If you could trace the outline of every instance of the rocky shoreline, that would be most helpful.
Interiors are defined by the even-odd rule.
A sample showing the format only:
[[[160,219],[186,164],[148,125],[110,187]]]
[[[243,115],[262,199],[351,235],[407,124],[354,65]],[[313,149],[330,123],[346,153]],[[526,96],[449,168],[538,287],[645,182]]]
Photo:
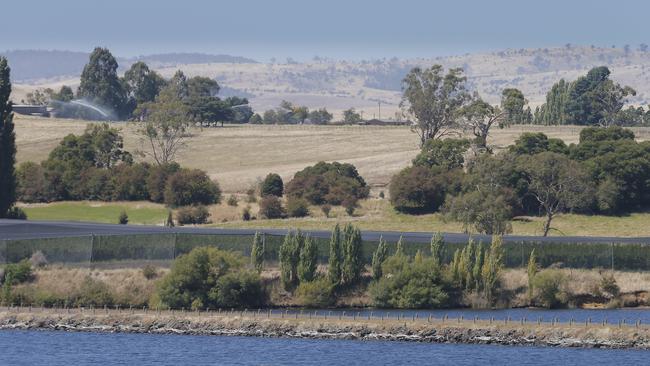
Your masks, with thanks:
[[[548,324],[493,324],[449,321],[445,323],[421,321],[380,321],[361,319],[293,319],[265,318],[261,316],[218,316],[175,313],[161,314],[130,314],[109,312],[109,314],[37,312],[21,312],[8,311],[0,313],[0,330],[43,330],[89,332],[197,335],[300,338],[309,339],[319,339],[404,341],[427,343],[452,343],[594,348],[623,349],[650,349],[650,327],[619,326]]]

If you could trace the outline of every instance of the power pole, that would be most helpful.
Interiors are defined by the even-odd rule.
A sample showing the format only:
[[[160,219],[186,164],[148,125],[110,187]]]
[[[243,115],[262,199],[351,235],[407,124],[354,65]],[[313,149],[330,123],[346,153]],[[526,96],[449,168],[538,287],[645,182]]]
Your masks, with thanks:
[[[381,101],[378,101],[378,120],[381,120]]]

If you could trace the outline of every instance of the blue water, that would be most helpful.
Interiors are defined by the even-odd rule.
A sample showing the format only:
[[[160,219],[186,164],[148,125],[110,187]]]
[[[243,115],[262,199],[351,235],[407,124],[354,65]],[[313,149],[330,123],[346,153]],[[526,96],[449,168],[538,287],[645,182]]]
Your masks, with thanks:
[[[650,352],[636,351],[495,346],[483,345],[424,344],[399,342],[284,339],[262,338],[129,334],[104,334],[39,331],[0,331],[0,365],[154,365],[270,365],[396,365],[401,364],[422,365],[427,364],[460,366],[465,365],[610,365],[614,364],[637,365],[647,364],[650,357]]]
[[[346,317],[357,314],[364,317],[370,315],[375,318],[383,316],[393,318],[399,315],[409,318],[416,316],[421,319],[427,319],[429,315],[438,319],[446,316],[450,319],[456,319],[462,316],[465,320],[476,318],[486,320],[493,318],[497,320],[509,319],[514,321],[518,321],[524,318],[528,321],[536,321],[540,319],[544,322],[550,322],[554,319],[559,322],[568,322],[572,319],[576,322],[583,323],[589,319],[594,323],[601,323],[605,320],[610,324],[616,324],[624,321],[628,324],[633,324],[638,320],[643,324],[650,325],[650,309],[637,308],[627,309],[559,309],[555,310],[537,309],[513,309],[491,310],[458,309],[440,310],[406,310],[362,309],[312,310],[303,310],[303,315],[310,313],[320,315],[330,314],[337,315],[345,312]],[[301,310],[290,309],[288,314],[293,314]],[[278,313],[283,310],[274,310]]]

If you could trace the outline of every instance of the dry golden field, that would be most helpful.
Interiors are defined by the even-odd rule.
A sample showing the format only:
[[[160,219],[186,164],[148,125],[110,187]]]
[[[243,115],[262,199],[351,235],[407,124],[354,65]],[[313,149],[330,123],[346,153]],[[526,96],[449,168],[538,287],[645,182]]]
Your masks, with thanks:
[[[271,172],[279,173],[287,181],[298,170],[322,160],[348,162],[354,164],[368,183],[375,187],[384,187],[393,174],[409,164],[418,151],[418,136],[405,127],[353,126],[228,126],[221,128],[193,129],[186,148],[176,160],[184,166],[203,169],[219,182],[224,192],[242,192]],[[64,136],[70,133],[80,134],[88,123],[83,121],[21,116],[15,117],[17,141],[17,162],[32,161],[42,161]],[[517,136],[525,131],[541,131],[552,137],[561,138],[568,143],[577,142],[580,128],[571,126],[554,127],[518,126],[506,129],[494,129],[490,143],[502,147],[512,143]],[[135,127],[128,123],[115,123],[114,126],[120,128],[125,138],[126,150],[135,151],[143,148],[135,132]],[[650,129],[634,129],[640,139],[649,139]]]

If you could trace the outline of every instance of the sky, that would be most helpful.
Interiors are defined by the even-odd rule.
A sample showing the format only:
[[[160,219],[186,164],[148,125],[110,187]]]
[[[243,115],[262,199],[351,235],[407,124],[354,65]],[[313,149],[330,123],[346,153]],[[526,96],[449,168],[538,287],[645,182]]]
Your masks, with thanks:
[[[388,1],[322,0],[318,1],[302,0],[187,0],[179,1],[157,0],[5,0],[0,6],[3,15],[0,24],[0,51],[16,49],[57,49],[89,52],[96,46],[108,47],[114,54],[125,57],[168,52],[197,52],[250,57],[262,61],[290,58],[304,60],[317,56],[351,60],[398,57],[403,58],[440,56],[515,48],[529,48],[563,46],[567,43],[608,47],[650,43],[650,22],[646,20],[650,10],[650,1],[633,0],[518,0],[466,0],[446,1],[400,0]]]

